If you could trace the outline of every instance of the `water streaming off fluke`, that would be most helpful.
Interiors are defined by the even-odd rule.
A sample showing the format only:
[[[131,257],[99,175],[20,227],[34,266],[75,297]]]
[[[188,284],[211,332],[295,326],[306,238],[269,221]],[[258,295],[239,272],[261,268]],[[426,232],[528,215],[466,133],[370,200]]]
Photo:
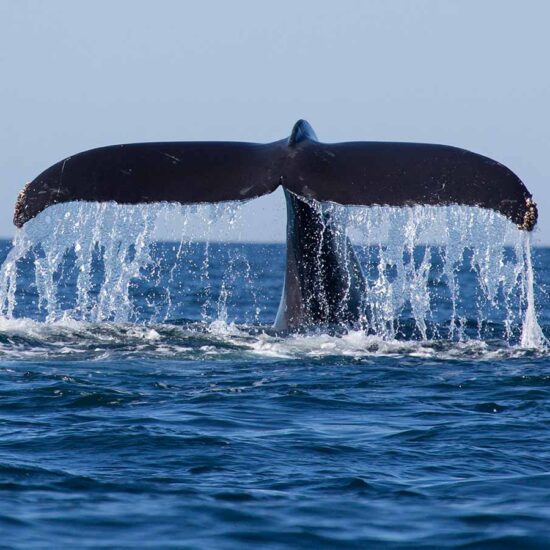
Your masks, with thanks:
[[[266,329],[272,319],[272,304],[278,301],[284,272],[284,247],[220,242],[250,236],[240,203],[191,206],[164,204],[141,206],[119,206],[109,203],[71,203],[54,206],[16,232],[12,248],[0,271],[0,313],[5,320],[27,317],[50,323],[66,320],[145,324],[218,323]],[[531,348],[544,347],[545,340],[536,318],[529,234],[519,230],[499,213],[468,207],[344,207],[330,203],[322,206],[351,237],[367,282],[364,291],[364,317],[354,329],[387,340],[496,340]],[[175,242],[157,242],[156,229],[158,225],[178,227]],[[280,270],[280,287],[267,281],[265,273]]]

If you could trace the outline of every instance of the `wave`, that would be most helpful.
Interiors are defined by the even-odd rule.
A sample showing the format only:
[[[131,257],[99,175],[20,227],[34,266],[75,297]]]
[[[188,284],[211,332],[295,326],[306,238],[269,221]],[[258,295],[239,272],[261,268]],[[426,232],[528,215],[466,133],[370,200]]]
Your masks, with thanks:
[[[39,322],[29,319],[12,319],[0,318],[0,356],[2,360],[31,361],[52,359],[82,361],[132,358],[200,361],[207,360],[255,361],[259,358],[279,360],[308,360],[339,359],[360,360],[364,358],[386,356],[406,356],[430,359],[451,360],[485,360],[526,357],[546,357],[550,352],[547,348],[531,348],[513,345],[502,339],[482,340],[473,338],[467,341],[394,339],[389,339],[359,331],[345,331],[336,333],[318,332],[284,335],[277,334],[269,327],[228,324],[220,320],[207,324],[200,322],[182,322],[178,324],[138,324],[105,322],[94,323],[69,319],[50,323]]]

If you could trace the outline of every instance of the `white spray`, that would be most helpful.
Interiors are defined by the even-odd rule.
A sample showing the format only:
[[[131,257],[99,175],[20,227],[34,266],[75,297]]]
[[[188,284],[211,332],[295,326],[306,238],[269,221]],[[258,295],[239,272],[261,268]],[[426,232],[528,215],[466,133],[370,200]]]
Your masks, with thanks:
[[[508,339],[520,331],[519,342],[523,348],[540,348],[547,344],[537,320],[529,234],[520,230],[498,213],[460,206],[395,208],[381,207],[344,207],[329,203],[325,206],[347,231],[357,251],[366,275],[365,306],[368,313],[364,329],[387,340],[398,336],[403,316],[412,317],[419,339],[442,338],[460,341],[466,339],[464,300],[474,299],[479,337],[497,310],[502,317]],[[216,225],[228,228],[226,235],[234,235],[230,228],[246,229],[239,217],[240,204],[186,206],[176,205],[118,206],[111,204],[72,203],[52,207],[17,231],[12,248],[0,270],[0,315],[10,319],[15,316],[18,263],[33,258],[39,307],[48,323],[64,319],[127,322],[135,319],[131,290],[132,282],[147,276],[155,261],[151,251],[158,223],[178,223],[182,230],[173,262],[186,262],[191,243],[198,238],[205,242],[203,262],[196,267],[206,290],[202,317],[211,321],[212,311],[222,322],[228,319],[228,301],[231,285],[244,283],[255,286],[254,276],[246,259],[233,257],[218,290],[218,303],[211,304],[209,243]],[[73,253],[78,271],[72,304],[59,299],[58,282],[66,257]],[[475,278],[475,296],[466,298],[457,273],[466,271],[467,276]],[[163,314],[157,310],[152,321],[168,318],[173,305],[170,288],[164,288],[166,306]],[[99,262],[103,271],[99,286],[93,293],[93,272]],[[441,314],[434,305],[440,300],[448,309],[446,323],[441,323]],[[174,283],[175,263],[169,272],[169,287]],[[258,318],[258,304],[254,304],[253,320]],[[240,276],[238,269],[244,269],[244,277]]]

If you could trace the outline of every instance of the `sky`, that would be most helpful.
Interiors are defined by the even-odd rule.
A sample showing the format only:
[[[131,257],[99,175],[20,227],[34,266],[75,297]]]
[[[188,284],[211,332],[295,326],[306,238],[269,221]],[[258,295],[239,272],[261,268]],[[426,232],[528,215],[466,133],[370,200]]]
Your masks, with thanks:
[[[534,242],[550,246],[550,197],[548,159],[550,148],[550,73],[548,69],[550,4],[547,0],[348,0],[339,2],[320,0],[280,0],[273,2],[254,0],[128,0],[81,2],[62,0],[0,0],[0,237],[13,237],[12,215],[15,199],[22,186],[50,165],[74,153],[103,145],[147,141],[227,140],[268,142],[287,137],[296,119],[307,118],[321,141],[379,140],[442,143],[466,148],[496,159],[520,175],[540,206],[540,219]],[[247,207],[250,241],[283,240],[285,215],[282,195],[278,192]]]

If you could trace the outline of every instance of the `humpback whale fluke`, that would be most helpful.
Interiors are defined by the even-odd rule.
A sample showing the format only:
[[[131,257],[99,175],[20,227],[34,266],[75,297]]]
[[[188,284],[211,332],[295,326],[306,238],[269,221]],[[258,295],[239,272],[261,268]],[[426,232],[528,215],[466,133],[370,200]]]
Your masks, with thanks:
[[[115,202],[125,204],[162,202],[199,203],[246,200],[270,193],[280,186],[284,188],[287,205],[287,263],[284,290],[275,326],[282,329],[325,323],[353,323],[361,320],[361,293],[364,288],[363,276],[350,242],[320,203],[329,201],[345,205],[382,205],[395,206],[460,204],[494,210],[507,217],[521,229],[531,231],[537,222],[537,209],[527,188],[509,168],[487,157],[455,147],[430,144],[378,142],[321,143],[307,121],[300,120],[294,126],[289,138],[266,144],[235,142],[160,142],[108,146],[83,152],[67,158],[48,168],[23,188],[16,202],[14,224],[20,227],[51,205],[71,201]]]
[[[232,142],[158,142],[108,146],[80,153],[60,161],[43,172],[23,189],[16,203],[14,222],[19,228],[50,205],[72,201],[115,202],[125,204],[160,202],[201,203],[252,199],[272,192],[281,184],[296,195],[320,201],[330,201],[346,205],[387,205],[391,206],[460,204],[491,209],[501,213],[523,229],[531,230],[537,222],[537,211],[531,195],[519,178],[505,166],[488,158],[462,149],[442,145],[383,142],[354,142],[327,144],[318,142],[312,128],[306,121],[300,120],[295,125],[289,138],[267,144]]]

